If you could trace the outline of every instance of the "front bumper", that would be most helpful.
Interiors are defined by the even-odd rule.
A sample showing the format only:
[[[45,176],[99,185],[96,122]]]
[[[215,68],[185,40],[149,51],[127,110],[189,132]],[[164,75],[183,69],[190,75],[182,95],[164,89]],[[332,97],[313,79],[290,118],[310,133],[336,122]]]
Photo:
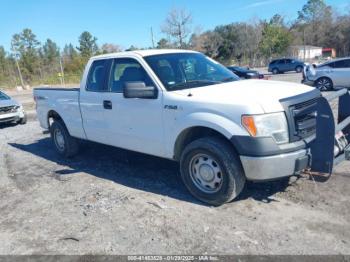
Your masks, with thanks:
[[[22,111],[16,111],[18,112],[4,114],[0,114],[0,123],[17,122],[22,118],[24,117],[24,112]]]
[[[314,86],[315,82],[314,80],[304,79],[302,79],[301,83],[306,85],[313,86]]]
[[[274,179],[290,176],[297,173],[310,166],[311,157],[309,149],[303,149],[297,151],[288,153],[269,156],[258,157],[250,156],[240,156],[241,162],[247,178],[248,180],[257,181],[273,180]]]
[[[20,118],[19,116],[10,116],[12,117],[8,117],[0,118],[0,123],[6,123],[13,122],[17,122],[21,119]]]
[[[293,175],[311,166],[311,159],[310,144],[316,139],[316,134],[309,137],[295,142],[278,145],[271,137],[264,137],[256,138],[248,136],[232,136],[231,141],[240,157],[241,162],[247,179],[253,181],[261,181],[272,180]]]

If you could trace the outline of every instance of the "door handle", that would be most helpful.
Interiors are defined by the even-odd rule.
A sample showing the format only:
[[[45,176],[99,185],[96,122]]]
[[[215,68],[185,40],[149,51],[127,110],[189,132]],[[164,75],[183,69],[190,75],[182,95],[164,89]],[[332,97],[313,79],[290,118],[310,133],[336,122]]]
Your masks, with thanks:
[[[103,107],[106,109],[110,109],[108,110],[112,109],[112,102],[108,100],[104,100],[103,103]]]

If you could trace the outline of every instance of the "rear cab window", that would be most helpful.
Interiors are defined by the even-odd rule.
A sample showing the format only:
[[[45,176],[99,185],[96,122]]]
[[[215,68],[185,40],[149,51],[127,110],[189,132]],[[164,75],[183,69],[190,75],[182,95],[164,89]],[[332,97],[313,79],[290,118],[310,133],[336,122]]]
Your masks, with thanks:
[[[95,60],[92,64],[89,71],[87,79],[86,88],[87,91],[96,92],[107,92],[108,90],[108,82],[107,82],[110,65],[111,60],[106,59],[102,59],[100,60]]]
[[[350,59],[346,59],[342,60],[334,62],[334,68],[350,68]]]

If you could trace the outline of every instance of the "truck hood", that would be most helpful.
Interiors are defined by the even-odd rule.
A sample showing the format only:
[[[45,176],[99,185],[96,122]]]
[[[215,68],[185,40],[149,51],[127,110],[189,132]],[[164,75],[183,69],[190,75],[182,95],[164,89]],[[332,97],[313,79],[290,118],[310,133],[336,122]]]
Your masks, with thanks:
[[[187,96],[191,93],[193,99],[208,103],[231,104],[239,104],[250,105],[248,104],[260,105],[265,113],[267,113],[283,111],[283,108],[279,101],[279,100],[290,97],[296,96],[300,94],[312,91],[314,88],[305,85],[280,81],[260,80],[245,80],[243,81],[237,81],[214,85],[196,88],[174,91],[178,94]]]

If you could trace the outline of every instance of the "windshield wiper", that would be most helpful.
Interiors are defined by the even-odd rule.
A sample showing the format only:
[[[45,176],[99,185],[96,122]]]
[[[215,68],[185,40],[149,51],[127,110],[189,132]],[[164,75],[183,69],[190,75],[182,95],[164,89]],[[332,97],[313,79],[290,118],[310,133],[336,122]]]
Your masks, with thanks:
[[[186,88],[192,88],[197,86],[195,85],[200,85],[196,87],[198,87],[207,85],[211,85],[221,83],[220,81],[208,80],[191,80],[193,81],[188,81],[176,84],[172,86],[171,85],[171,89]]]
[[[222,78],[221,82],[228,82],[234,81],[238,80],[234,77],[228,77],[223,79]]]

